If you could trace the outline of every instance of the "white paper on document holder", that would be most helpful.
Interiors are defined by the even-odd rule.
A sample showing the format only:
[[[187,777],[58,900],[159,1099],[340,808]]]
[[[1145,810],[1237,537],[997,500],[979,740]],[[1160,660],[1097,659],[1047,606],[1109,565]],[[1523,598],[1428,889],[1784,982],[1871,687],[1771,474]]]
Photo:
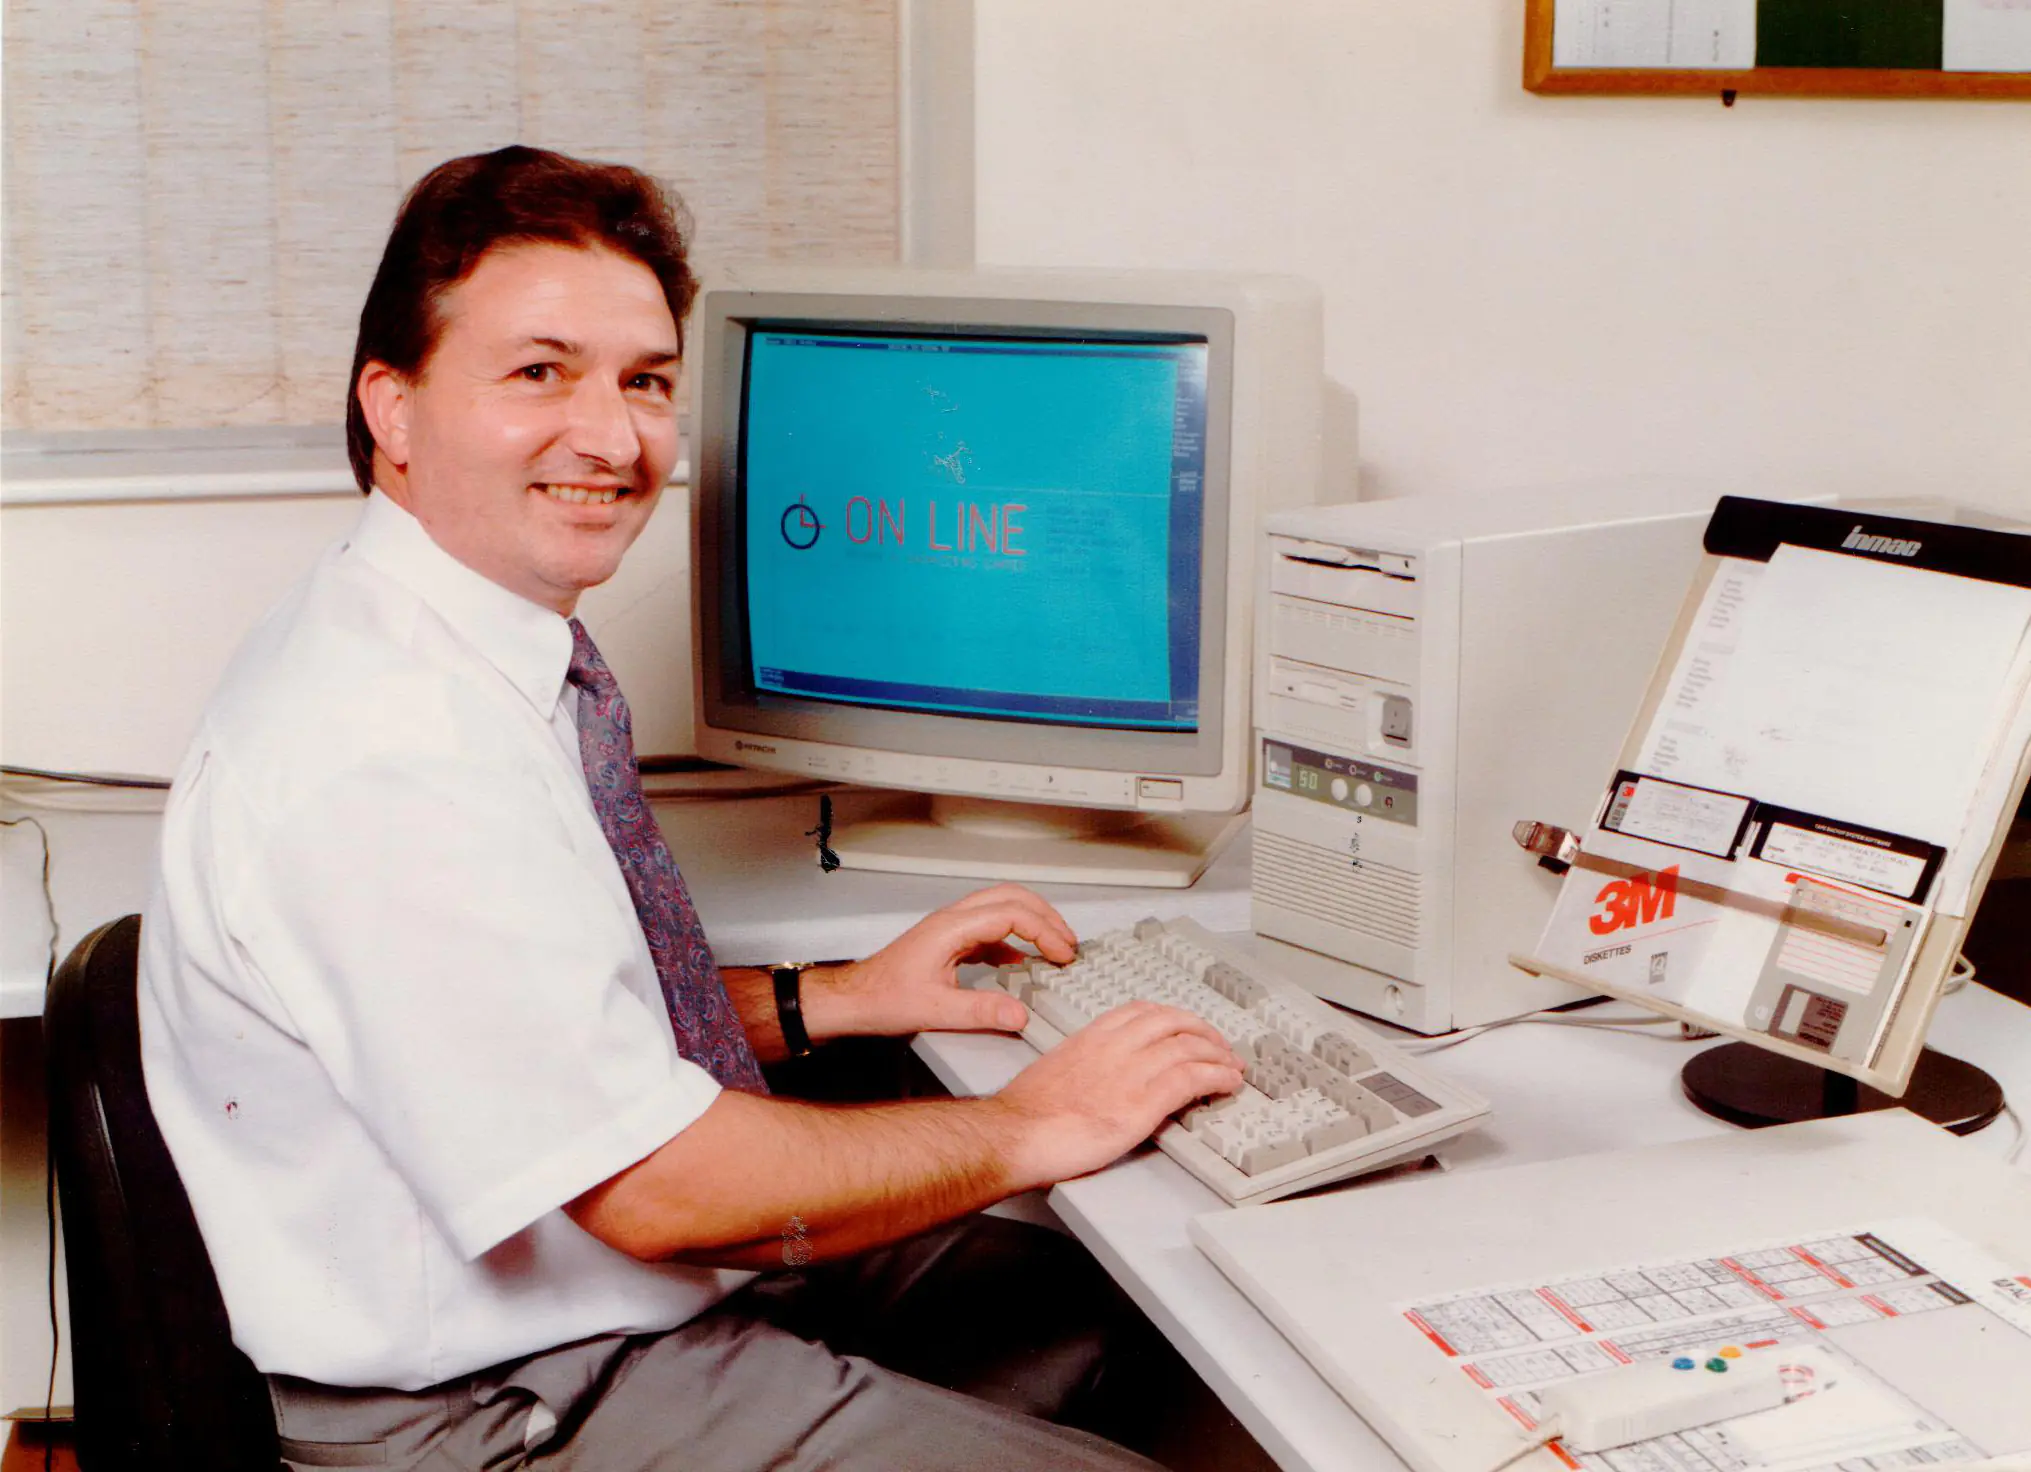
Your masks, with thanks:
[[[1987,761],[2024,692],[2010,688],[2031,616],[2031,590],[1784,544],[1765,565],[1728,561],[1718,573],[1639,755],[1638,771],[1952,847],[1960,842]]]
[[[1972,872],[1995,827],[2031,722],[2031,589],[1781,544],[1767,563],[1720,559],[1635,758],[1583,842],[1588,852],[1639,871],[1620,879],[1576,869],[1562,889],[1536,954],[1550,966],[1863,1065],[1875,1058],[1930,911],[1964,915]],[[1785,905],[1833,914],[1884,934],[1880,948],[1774,919]],[[1698,898],[1697,884],[1763,901],[1761,912]],[[1737,851],[1729,852],[1730,815],[1754,806]],[[1703,790],[1648,798],[1645,778]],[[1918,893],[1928,861],[1940,864],[1929,893]]]

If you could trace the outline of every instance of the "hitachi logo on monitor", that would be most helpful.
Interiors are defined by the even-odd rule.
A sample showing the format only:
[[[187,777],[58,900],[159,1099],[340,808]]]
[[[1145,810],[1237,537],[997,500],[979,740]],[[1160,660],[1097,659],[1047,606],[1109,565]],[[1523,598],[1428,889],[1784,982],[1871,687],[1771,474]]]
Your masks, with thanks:
[[[767,754],[776,754],[777,748],[772,745],[737,739],[734,744],[736,751],[749,751]]]
[[[1865,534],[1860,526],[1856,525],[1841,543],[1841,548],[1908,558],[1917,556],[1923,545],[1921,541],[1901,539]]]

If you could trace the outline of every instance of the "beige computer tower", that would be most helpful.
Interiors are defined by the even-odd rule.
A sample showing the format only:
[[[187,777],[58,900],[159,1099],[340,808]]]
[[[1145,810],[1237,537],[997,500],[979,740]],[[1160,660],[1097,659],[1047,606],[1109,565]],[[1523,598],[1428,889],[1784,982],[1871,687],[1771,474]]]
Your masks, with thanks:
[[[1423,497],[1282,512],[1265,519],[1258,572],[1253,924],[1284,972],[1325,998],[1422,1033],[1438,1033],[1578,1000],[1587,994],[1561,981],[1520,973],[1506,958],[1536,941],[1560,882],[1517,849],[1509,834],[1520,817],[1585,825],[1701,558],[1701,536],[1717,494],[1636,484],[1511,495]]]

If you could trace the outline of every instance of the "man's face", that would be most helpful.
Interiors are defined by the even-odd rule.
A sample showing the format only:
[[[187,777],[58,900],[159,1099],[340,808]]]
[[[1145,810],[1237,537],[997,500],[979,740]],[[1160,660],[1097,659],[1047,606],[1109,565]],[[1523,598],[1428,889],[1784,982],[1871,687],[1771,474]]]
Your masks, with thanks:
[[[678,452],[674,405],[679,335],[656,277],[637,261],[604,249],[532,244],[497,248],[442,299],[443,332],[419,379],[406,380],[375,363],[362,370],[361,393],[385,468],[382,489],[412,512],[446,551],[486,577],[532,601],[569,615],[582,591],[610,578],[649,517]]]

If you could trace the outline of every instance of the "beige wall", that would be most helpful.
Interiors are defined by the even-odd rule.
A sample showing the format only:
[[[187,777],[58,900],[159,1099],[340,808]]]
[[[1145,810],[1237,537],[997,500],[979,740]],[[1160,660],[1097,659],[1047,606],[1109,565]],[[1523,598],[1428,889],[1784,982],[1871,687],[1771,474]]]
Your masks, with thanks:
[[[1522,5],[1514,0],[1107,0],[976,0],[976,246],[983,262],[1268,268],[1310,275],[1327,289],[1328,372],[1359,398],[1364,496],[1636,474],[1688,475],[1746,493],[1800,486],[1941,494],[2031,513],[2031,110],[2023,104],[1682,99],[1538,98],[1520,88]]]
[[[12,765],[171,775],[208,695],[245,630],[359,517],[360,497],[349,491],[338,495],[100,505],[16,505],[0,510],[0,628],[6,632],[0,675],[0,749]],[[691,752],[688,510],[685,487],[672,485],[619,576],[586,596],[581,613],[628,692],[643,755]]]

